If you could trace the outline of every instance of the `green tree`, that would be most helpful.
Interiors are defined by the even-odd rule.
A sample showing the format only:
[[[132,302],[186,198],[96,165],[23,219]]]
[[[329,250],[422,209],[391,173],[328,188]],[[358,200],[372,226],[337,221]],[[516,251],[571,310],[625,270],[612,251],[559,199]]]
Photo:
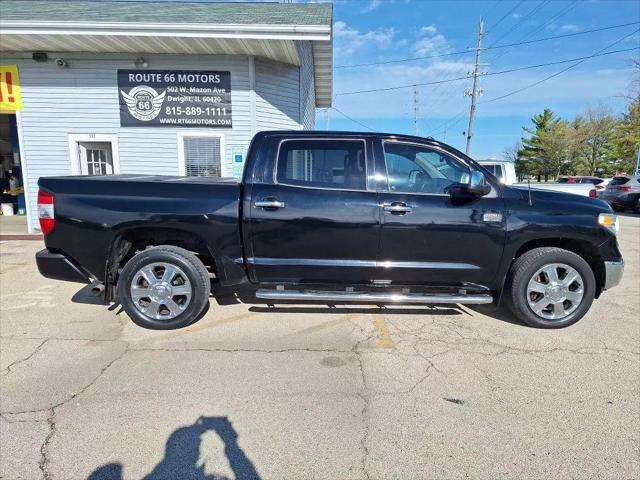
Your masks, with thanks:
[[[630,101],[627,107],[627,111],[623,114],[621,120],[617,122],[613,132],[612,147],[612,173],[619,172],[633,173],[636,162],[638,147],[640,144],[640,97]]]
[[[604,174],[609,174],[612,169],[612,160],[613,142],[617,121],[610,112],[602,108],[594,108],[588,107],[583,116],[578,117],[575,122],[578,126],[576,151],[576,155],[573,159],[577,173],[589,175]]]
[[[542,114],[534,115],[532,119],[533,127],[523,127],[524,131],[531,134],[527,137],[522,137],[522,147],[518,153],[518,160],[516,164],[517,171],[521,174],[536,175],[539,181],[543,176],[546,182],[550,176],[557,176],[561,171],[569,152],[569,136],[566,122],[556,117],[550,109],[546,108]]]

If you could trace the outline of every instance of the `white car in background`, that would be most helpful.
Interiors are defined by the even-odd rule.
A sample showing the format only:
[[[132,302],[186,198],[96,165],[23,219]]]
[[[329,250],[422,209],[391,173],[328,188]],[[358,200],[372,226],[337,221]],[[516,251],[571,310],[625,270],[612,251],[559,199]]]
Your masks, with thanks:
[[[529,183],[517,183],[517,179],[514,162],[490,159],[488,160],[478,160],[477,162],[490,172],[504,184],[518,188],[529,188]],[[590,183],[566,183],[561,182],[553,183],[531,182],[530,189],[541,190],[556,191],[586,196],[593,198],[597,198],[597,191],[594,185]]]

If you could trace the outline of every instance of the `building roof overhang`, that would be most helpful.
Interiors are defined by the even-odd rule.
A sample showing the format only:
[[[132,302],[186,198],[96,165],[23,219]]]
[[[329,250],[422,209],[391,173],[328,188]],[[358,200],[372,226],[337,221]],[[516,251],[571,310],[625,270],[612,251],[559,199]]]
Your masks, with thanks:
[[[296,43],[302,41],[311,42],[313,52],[316,107],[327,107],[331,105],[332,91],[332,35],[331,24],[302,25],[298,24],[204,23],[156,23],[85,21],[45,21],[2,18],[0,22],[0,52],[31,52],[35,51],[56,52],[127,53],[134,55],[144,53],[205,55],[210,54],[235,55],[248,55],[300,66],[301,60]]]

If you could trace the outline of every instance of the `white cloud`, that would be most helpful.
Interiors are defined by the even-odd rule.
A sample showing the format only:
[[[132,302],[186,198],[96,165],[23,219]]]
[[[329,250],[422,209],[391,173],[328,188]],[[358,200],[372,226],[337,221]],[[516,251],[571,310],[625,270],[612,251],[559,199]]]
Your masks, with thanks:
[[[521,18],[522,16],[522,14],[516,12],[511,15],[512,18],[517,19]]]
[[[437,29],[435,25],[431,24],[432,25],[424,26],[422,27],[419,32],[422,35],[433,35],[437,33]]]
[[[359,49],[365,46],[373,45],[377,48],[384,49],[389,47],[393,42],[395,31],[393,28],[363,32],[348,26],[344,21],[336,21],[333,27],[333,33],[336,43],[334,50],[336,56],[350,55],[354,53]]]
[[[579,28],[577,25],[571,24],[565,24],[560,27],[560,31],[561,30],[565,32],[575,32],[579,30]]]
[[[438,34],[432,37],[425,37],[418,40],[413,44],[413,48],[416,53],[421,56],[425,56],[438,55],[446,53],[451,49],[447,41],[443,35]]]
[[[375,10],[381,6],[382,2],[382,0],[370,0],[367,6],[365,7],[363,11],[365,12],[369,12]]]

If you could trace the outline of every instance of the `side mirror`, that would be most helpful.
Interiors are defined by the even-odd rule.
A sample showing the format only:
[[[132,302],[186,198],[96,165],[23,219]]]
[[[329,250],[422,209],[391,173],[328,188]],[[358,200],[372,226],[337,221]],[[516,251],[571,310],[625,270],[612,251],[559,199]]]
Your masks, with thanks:
[[[491,186],[487,182],[483,172],[477,170],[473,170],[470,175],[467,189],[470,194],[481,196],[485,196],[491,192]]]

